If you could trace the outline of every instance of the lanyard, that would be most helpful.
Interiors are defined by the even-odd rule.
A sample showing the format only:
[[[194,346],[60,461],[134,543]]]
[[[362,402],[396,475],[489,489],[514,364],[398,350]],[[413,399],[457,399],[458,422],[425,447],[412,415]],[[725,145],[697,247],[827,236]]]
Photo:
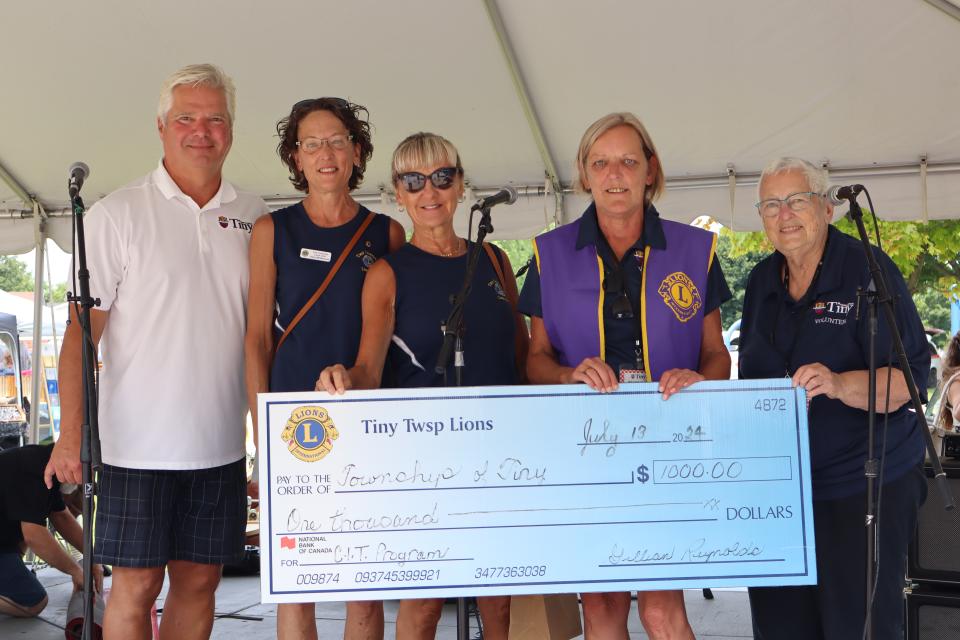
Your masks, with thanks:
[[[628,289],[621,262],[617,260],[608,240],[599,232],[598,253],[604,266],[604,280],[601,284],[606,294],[614,293],[619,296],[611,309],[617,319],[621,319],[625,317],[633,317],[633,305]],[[645,371],[644,367],[642,314],[638,313],[634,325],[634,344],[635,364],[637,371]],[[640,280],[642,284],[646,257],[646,252],[641,249],[631,248],[630,252],[636,260],[639,252],[639,268]],[[617,293],[607,289],[607,281],[608,277]],[[638,308],[643,305],[642,290],[638,292],[639,301]]]
[[[777,330],[784,305],[783,297],[776,301],[777,307],[773,327],[770,333],[769,341],[771,346],[780,356],[783,361],[786,377],[792,377],[790,369],[797,343],[805,322],[815,303],[816,286],[820,276],[823,264],[823,256],[821,256],[807,291],[798,303],[802,303],[801,309],[793,311],[793,335],[788,348],[784,351],[777,346]],[[785,295],[789,297],[789,268],[784,260],[784,271],[783,284]],[[825,246],[824,255],[827,251]]]

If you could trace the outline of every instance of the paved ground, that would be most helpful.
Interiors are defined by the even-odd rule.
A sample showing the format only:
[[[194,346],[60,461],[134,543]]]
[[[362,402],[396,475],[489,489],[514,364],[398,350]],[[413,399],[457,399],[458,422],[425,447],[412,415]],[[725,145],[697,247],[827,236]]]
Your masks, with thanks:
[[[219,640],[249,640],[275,637],[275,606],[260,604],[259,579],[255,577],[225,577],[217,593],[217,621],[214,626],[213,638]],[[705,600],[699,590],[685,592],[689,618],[698,637],[713,640],[730,640],[752,637],[746,591],[740,590],[717,590],[713,601]],[[55,570],[45,569],[38,575],[50,594],[50,603],[38,619],[22,620],[0,615],[0,637],[4,640],[24,639],[37,640],[63,640],[67,604],[71,591],[70,580]],[[342,636],[344,617],[343,604],[317,604],[317,620],[319,639],[328,640]],[[448,605],[445,609],[437,637],[442,640],[455,640],[456,614],[454,605]],[[387,621],[386,638],[393,638],[397,603],[389,602],[385,612]],[[637,640],[646,638],[634,613],[630,622],[631,637]],[[163,593],[157,607],[162,607]]]

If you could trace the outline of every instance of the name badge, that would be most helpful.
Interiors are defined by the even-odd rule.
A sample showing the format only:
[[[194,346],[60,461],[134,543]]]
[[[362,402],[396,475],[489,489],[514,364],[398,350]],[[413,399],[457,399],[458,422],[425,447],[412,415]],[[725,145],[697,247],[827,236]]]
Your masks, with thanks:
[[[635,369],[625,365],[620,367],[619,372],[619,382],[622,383],[646,382],[645,373],[643,370]]]
[[[302,248],[300,252],[300,257],[306,259],[317,261],[327,262],[331,262],[332,255],[330,252],[317,250],[314,249]]]

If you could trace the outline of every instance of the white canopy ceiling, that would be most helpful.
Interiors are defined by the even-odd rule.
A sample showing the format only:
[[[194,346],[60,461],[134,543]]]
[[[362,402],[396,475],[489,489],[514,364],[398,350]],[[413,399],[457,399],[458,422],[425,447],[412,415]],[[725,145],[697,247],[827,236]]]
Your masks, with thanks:
[[[230,180],[269,199],[297,198],[275,153],[275,123],[297,99],[326,95],[344,96],[369,108],[375,128],[375,154],[360,192],[376,209],[396,213],[392,203],[378,201],[380,185],[389,189],[389,157],[396,143],[415,130],[431,130],[447,136],[460,148],[469,182],[479,191],[509,183],[530,188],[516,205],[494,210],[495,237],[528,237],[554,218],[556,198],[542,195],[552,163],[563,187],[572,183],[576,146],[586,125],[612,110],[633,110],[644,120],[659,148],[670,186],[659,207],[666,217],[688,221],[705,213],[739,229],[758,228],[754,203],[756,174],[775,156],[793,155],[828,164],[836,181],[866,183],[882,218],[960,218],[960,10],[948,0],[742,0],[723,2],[591,0],[405,0],[401,2],[296,0],[165,0],[102,0],[92,3],[4,2],[0,11],[6,59],[0,77],[0,164],[29,197],[0,181],[0,253],[27,251],[34,245],[33,198],[49,213],[65,207],[67,166],[80,159],[92,168],[84,192],[87,204],[155,167],[160,153],[154,118],[160,82],[174,69],[191,62],[214,61],[232,75],[239,89],[235,141],[225,171]],[[587,202],[582,196],[565,195],[561,218],[572,219]],[[46,228],[62,247],[70,243],[65,220],[53,220]],[[516,85],[498,31],[516,60]],[[533,123],[539,123],[546,152],[539,151]],[[532,111],[527,116],[520,96],[525,91]],[[731,191],[727,167],[733,170],[736,186]]]

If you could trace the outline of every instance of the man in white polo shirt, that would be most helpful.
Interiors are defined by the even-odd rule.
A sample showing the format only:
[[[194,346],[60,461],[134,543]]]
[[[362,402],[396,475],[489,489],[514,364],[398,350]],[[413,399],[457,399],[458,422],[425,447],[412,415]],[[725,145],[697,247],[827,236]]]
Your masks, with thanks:
[[[267,210],[261,198],[240,191],[221,178],[222,167],[232,142],[235,94],[231,79],[214,65],[189,65],[167,79],[161,92],[157,121],[164,157],[155,171],[95,203],[85,218],[91,294],[101,302],[91,313],[93,339],[101,345],[103,360],[99,404],[99,422],[104,468],[99,480],[94,561],[114,566],[113,583],[103,623],[107,640],[150,639],[149,609],[161,590],[166,569],[171,580],[161,624],[161,635],[182,640],[209,638],[213,623],[214,595],[222,565],[242,553],[245,519],[245,411],[243,345],[248,274],[248,245],[253,222]],[[48,483],[54,473],[63,482],[81,483],[79,456],[82,407],[79,324],[74,317],[64,336],[60,369],[62,431],[46,471]]]

